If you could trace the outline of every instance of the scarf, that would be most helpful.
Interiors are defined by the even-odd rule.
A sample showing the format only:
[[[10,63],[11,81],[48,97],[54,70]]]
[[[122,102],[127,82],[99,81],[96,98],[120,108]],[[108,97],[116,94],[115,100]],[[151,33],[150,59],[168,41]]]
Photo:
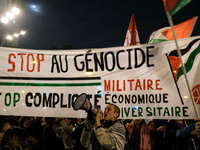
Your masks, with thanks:
[[[147,124],[143,121],[140,132],[140,150],[151,150],[150,139],[150,130]],[[133,131],[135,125],[133,120],[131,123],[127,123],[127,128],[129,135],[128,133],[129,138],[130,138]]]

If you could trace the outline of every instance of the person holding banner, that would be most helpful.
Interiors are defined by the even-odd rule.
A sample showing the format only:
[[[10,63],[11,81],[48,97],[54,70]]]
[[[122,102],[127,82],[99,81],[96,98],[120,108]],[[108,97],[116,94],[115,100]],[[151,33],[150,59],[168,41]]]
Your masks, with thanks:
[[[126,142],[125,137],[126,132],[125,128],[123,124],[116,119],[120,116],[120,111],[119,107],[113,104],[108,104],[110,105],[107,105],[104,111],[104,116],[101,109],[98,109],[95,120],[96,121],[87,119],[90,118],[88,117],[86,118],[87,120],[81,136],[81,140],[80,140],[83,146],[89,150],[105,150],[112,149],[119,150],[123,150]]]

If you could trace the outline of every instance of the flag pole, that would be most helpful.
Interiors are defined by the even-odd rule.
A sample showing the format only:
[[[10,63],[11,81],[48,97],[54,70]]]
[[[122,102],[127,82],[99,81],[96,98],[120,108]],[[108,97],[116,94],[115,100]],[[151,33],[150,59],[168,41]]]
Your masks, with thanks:
[[[199,118],[199,115],[196,107],[194,103],[194,99],[192,95],[188,80],[186,73],[185,67],[183,63],[181,54],[178,44],[175,33],[174,28],[173,19],[172,21],[172,16],[169,15],[169,12],[167,15],[168,21],[172,30],[173,35],[175,43],[177,50],[178,55],[181,63],[181,67],[185,78],[187,87],[189,91],[190,97],[192,101],[193,106],[196,114],[196,117]]]

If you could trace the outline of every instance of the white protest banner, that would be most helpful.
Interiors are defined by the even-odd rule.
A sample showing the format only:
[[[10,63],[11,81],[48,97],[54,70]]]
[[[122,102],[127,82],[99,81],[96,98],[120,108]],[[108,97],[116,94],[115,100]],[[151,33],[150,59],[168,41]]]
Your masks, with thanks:
[[[0,111],[1,115],[35,116],[58,117],[85,117],[86,113],[83,110],[73,111],[72,104],[81,93],[86,93],[93,106],[101,106],[102,111],[108,103],[113,103],[120,107],[121,113],[119,118],[126,119],[138,118],[149,119],[181,119],[196,118],[194,110],[186,85],[183,75],[180,73],[174,77],[172,71],[178,63],[173,64],[172,60],[176,60],[177,56],[174,55],[175,45],[173,41],[154,44],[148,44],[133,46],[96,49],[70,50],[33,50],[1,47],[0,50]],[[200,58],[199,49],[200,37],[191,37],[193,38],[182,39],[178,41],[180,48],[184,53],[183,57],[185,64],[190,57],[193,63],[187,63],[190,68],[188,70],[191,86],[197,107],[199,108],[200,102],[199,98],[200,92],[200,66],[199,68]],[[175,68],[174,72],[179,70]],[[169,64],[171,60],[172,66]]]

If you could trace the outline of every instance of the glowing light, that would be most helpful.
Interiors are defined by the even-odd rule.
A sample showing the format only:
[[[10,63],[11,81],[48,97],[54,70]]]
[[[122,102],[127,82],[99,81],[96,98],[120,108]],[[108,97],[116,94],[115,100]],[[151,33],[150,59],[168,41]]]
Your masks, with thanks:
[[[18,15],[20,13],[20,9],[16,7],[13,7],[12,10],[13,14]]]
[[[12,12],[8,12],[7,11],[6,16],[1,17],[1,23],[5,23],[4,24],[8,23],[9,20],[13,20],[16,14],[17,16],[20,12],[20,9],[15,7],[13,9],[12,7]]]
[[[34,12],[39,12],[39,8],[38,5],[34,4],[33,4],[31,5],[30,6],[31,10],[36,11]]]
[[[8,40],[12,40],[13,38],[13,36],[9,35],[5,38]]]
[[[13,38],[17,38],[21,35],[25,35],[26,31],[22,31],[19,33],[14,33],[13,35],[9,35],[5,38],[8,40],[12,40]]]
[[[15,17],[14,16],[11,12],[7,12],[6,17],[11,20]]]
[[[86,72],[86,74],[90,76],[90,75],[94,74],[91,72]]]
[[[14,37],[19,37],[19,35],[20,34],[16,33],[15,32]]]
[[[25,93],[25,91],[21,91],[21,93]]]
[[[38,62],[36,61],[32,61],[33,64],[36,64]]]
[[[34,10],[36,7],[36,5],[31,5],[31,6]]]
[[[8,22],[8,18],[4,17],[1,18],[1,23],[7,24]]]
[[[26,34],[26,31],[22,31],[21,30],[20,35],[22,35]]]
[[[183,96],[185,99],[189,97],[187,96]]]
[[[173,72],[175,73],[178,72],[174,70]]]

